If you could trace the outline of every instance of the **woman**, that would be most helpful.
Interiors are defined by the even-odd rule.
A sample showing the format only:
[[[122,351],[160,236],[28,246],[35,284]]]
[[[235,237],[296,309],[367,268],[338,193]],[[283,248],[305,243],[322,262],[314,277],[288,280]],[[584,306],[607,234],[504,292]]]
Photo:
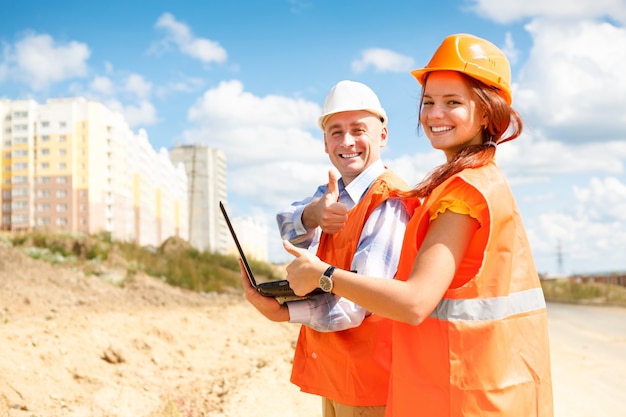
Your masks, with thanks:
[[[387,416],[505,416],[509,417],[552,416],[553,410],[546,306],[530,248],[517,206],[504,176],[494,161],[497,146],[521,135],[522,119],[511,107],[510,66],[502,51],[486,40],[465,33],[446,37],[426,67],[411,72],[423,87],[420,108],[420,124],[434,148],[445,152],[446,162],[434,170],[405,197],[423,201],[407,227],[396,280],[382,280],[330,267],[312,255],[285,242],[285,248],[298,258],[287,267],[288,279],[295,292],[304,295],[320,284],[338,295],[348,298],[372,312],[393,319],[393,358]]]

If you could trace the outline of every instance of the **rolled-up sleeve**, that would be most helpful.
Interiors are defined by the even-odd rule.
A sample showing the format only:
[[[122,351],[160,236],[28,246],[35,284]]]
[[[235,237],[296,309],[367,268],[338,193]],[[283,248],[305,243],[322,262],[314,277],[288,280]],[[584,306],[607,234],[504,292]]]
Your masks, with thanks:
[[[391,279],[395,277],[405,231],[409,216],[401,199],[389,199],[374,210],[370,215],[362,231],[357,249],[350,268],[357,271],[361,274],[386,279]],[[304,300],[287,303],[290,314],[290,322],[306,325],[320,332],[339,331],[359,326],[369,312],[351,301],[333,294],[323,294]]]
[[[276,215],[276,219],[282,240],[288,240],[295,246],[302,248],[308,248],[314,244],[319,238],[319,228],[309,229],[302,223],[302,216],[305,206],[311,201],[324,195],[327,186],[323,185],[318,187],[314,195],[303,200],[292,203],[290,206],[281,211]]]

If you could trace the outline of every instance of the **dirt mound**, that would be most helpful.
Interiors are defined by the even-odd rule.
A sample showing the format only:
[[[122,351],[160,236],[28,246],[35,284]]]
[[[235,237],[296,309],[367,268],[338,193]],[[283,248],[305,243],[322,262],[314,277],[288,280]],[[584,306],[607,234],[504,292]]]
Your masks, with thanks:
[[[0,399],[0,416],[134,416],[275,416],[318,415],[318,398],[302,394],[288,382],[297,326],[268,322],[242,300],[240,295],[203,295],[171,286],[157,279],[144,275],[126,278],[124,268],[112,262],[99,271],[100,276],[86,275],[76,267],[56,266],[32,259],[17,249],[0,247]],[[284,402],[278,411],[270,399],[265,397],[268,380]]]
[[[159,249],[159,252],[166,255],[175,255],[181,252],[186,251],[192,248],[191,244],[185,240],[176,236],[172,236],[165,240],[161,245]]]

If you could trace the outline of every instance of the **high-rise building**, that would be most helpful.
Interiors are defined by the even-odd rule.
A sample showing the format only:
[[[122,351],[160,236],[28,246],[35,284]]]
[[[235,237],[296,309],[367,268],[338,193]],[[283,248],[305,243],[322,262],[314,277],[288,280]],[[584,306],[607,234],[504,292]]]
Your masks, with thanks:
[[[200,145],[178,145],[170,150],[170,157],[173,163],[183,163],[188,179],[188,185],[189,229],[188,234],[191,245],[198,249],[209,252],[226,253],[229,235],[225,221],[222,216],[219,207],[219,200],[226,202],[227,197],[226,158],[224,153],[220,150],[213,149]]]
[[[142,245],[158,245],[172,235],[187,239],[187,177],[182,166],[172,164],[165,149],[157,153],[150,145],[145,131],[132,132],[122,115],[109,109],[100,103],[80,98],[48,99],[43,105],[31,100],[0,100],[0,141],[1,147],[2,229],[17,231],[65,231],[91,234],[106,231],[116,240],[132,241]]]

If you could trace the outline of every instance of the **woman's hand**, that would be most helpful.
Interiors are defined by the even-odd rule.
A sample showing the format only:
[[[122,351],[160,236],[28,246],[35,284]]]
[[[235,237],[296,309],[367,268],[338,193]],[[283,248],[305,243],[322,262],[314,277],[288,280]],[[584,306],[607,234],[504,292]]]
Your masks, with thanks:
[[[298,248],[293,245],[288,241],[284,239],[283,245],[287,252],[296,257],[296,259],[286,267],[287,277],[291,287],[297,295],[305,295],[317,288],[319,284],[319,279],[329,265],[323,262],[316,256],[304,249]]]

